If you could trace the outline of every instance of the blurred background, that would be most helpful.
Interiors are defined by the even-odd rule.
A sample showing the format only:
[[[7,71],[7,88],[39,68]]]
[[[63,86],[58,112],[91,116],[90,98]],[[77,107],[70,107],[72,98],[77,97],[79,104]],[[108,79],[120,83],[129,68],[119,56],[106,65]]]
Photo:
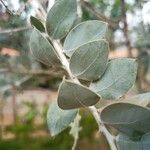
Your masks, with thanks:
[[[30,149],[43,150],[70,150],[73,143],[73,139],[69,134],[69,128],[56,137],[52,138],[50,135],[47,127],[46,118],[47,109],[51,102],[57,98],[57,90],[65,71],[59,68],[48,67],[35,61],[30,54],[29,45],[30,34],[32,30],[30,23],[30,15],[34,16],[40,19],[44,23],[46,17],[46,13],[52,6],[55,0],[0,0],[0,150],[25,150]],[[129,91],[126,97],[137,94],[150,91],[150,11],[150,1],[146,0],[78,0],[79,4],[78,10],[79,16],[75,24],[80,23],[81,21],[97,19],[108,23],[109,25],[108,39],[110,44],[110,53],[109,58],[128,57],[136,58],[138,63],[138,73],[135,86]],[[97,133],[98,129],[95,121],[87,110],[82,109],[80,113],[82,117],[80,124],[82,128],[76,150],[109,150],[108,144],[102,134]]]

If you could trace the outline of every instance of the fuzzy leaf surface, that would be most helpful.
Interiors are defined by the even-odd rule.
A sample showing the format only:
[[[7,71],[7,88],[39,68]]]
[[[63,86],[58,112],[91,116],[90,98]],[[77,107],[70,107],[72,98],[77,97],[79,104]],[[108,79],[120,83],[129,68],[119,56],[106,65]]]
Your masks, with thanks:
[[[73,25],[73,24],[76,19],[77,15],[77,4],[76,0],[60,0],[56,1],[52,8],[50,10],[47,17],[46,24],[47,31],[50,37],[52,37],[54,39],[61,39],[66,36],[66,35],[69,31]]]
[[[65,52],[67,56],[71,57],[71,56],[78,47],[80,47],[80,46],[90,42],[106,38],[106,34],[108,26],[107,25],[105,22],[103,22],[96,20],[92,20],[90,21],[86,21],[79,24],[73,28],[67,36],[64,43],[64,52]]]
[[[91,81],[96,80],[101,77],[101,76],[104,72],[106,68],[108,60],[109,47],[107,42],[104,40],[100,40],[96,41],[90,42],[84,45],[83,45],[76,50],[71,57],[70,62],[70,67],[71,71],[74,75],[80,79]]]
[[[58,134],[67,128],[70,124],[70,123],[74,121],[74,119],[76,116],[78,112],[78,110],[77,109],[71,110],[63,110],[60,108],[59,107],[56,101],[51,104],[50,105],[49,110],[48,108],[47,119],[48,127],[52,136],[54,136]]]
[[[112,99],[117,99],[124,95],[133,85],[135,83],[137,71],[137,64],[135,60],[134,59],[126,58],[117,58],[119,59],[114,59],[109,62],[107,66],[107,68],[101,79],[95,82],[91,83],[90,88],[92,90],[101,95],[103,99],[107,99],[105,100]]]

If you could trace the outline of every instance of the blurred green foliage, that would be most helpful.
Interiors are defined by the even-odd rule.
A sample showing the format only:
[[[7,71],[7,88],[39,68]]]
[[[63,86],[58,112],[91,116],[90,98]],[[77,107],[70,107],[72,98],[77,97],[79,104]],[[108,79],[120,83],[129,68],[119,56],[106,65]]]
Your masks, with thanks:
[[[47,129],[47,125],[45,121],[41,127],[35,127],[33,122],[36,116],[37,116],[37,112],[36,107],[29,105],[30,109],[25,116],[27,123],[23,122],[19,122],[14,126],[8,127],[7,130],[8,131],[15,133],[17,138],[9,141],[5,140],[0,140],[0,150],[26,150],[30,149],[41,150],[66,150],[71,149],[73,142],[73,138],[68,134],[69,128],[63,132],[58,136],[54,138],[48,137],[39,137],[33,138],[29,137],[30,133],[39,129]],[[12,67],[19,68],[21,64],[23,68],[29,69],[32,62],[28,54],[29,50],[28,44],[29,42],[29,38],[31,30],[26,30],[24,31],[6,34],[0,34],[0,51],[2,47],[13,48],[21,52],[21,56],[17,57],[13,59],[9,57],[5,56],[0,56],[0,68],[2,64],[6,64],[6,62],[10,62],[11,65],[15,65]],[[104,146],[107,142],[100,137],[96,138],[96,133],[98,129],[95,120],[88,114],[83,111],[81,113],[83,117],[81,121],[82,130],[80,133],[80,140],[77,146],[77,150],[89,150],[93,148],[93,150],[99,150],[101,146],[107,147],[109,146]],[[145,25],[141,22],[137,28],[132,31],[138,35],[137,41],[136,41],[134,46],[138,49],[139,53],[139,64],[144,64],[145,70],[149,69],[150,63],[150,53],[149,55],[150,43],[149,41],[150,37],[150,25]],[[121,17],[121,13],[120,0],[115,0],[111,3],[113,1],[105,0],[90,0],[91,4],[100,12],[105,15],[113,19]],[[56,78],[52,80],[44,76],[37,76],[29,79],[23,86],[23,88],[28,87],[41,87],[46,88],[57,89],[60,79]],[[9,16],[8,20],[0,20],[0,26],[2,30],[12,29],[16,28],[25,27],[27,26],[27,18],[20,16],[11,16],[7,15]],[[22,77],[22,75],[15,74],[7,75],[8,77],[6,78],[5,74],[0,76],[0,87],[6,85],[12,81],[16,81]],[[133,13],[133,16],[137,8],[140,9],[142,1],[138,0],[132,5],[127,4],[128,11]],[[83,15],[81,20],[97,19],[95,15],[88,12],[87,10],[83,9]],[[118,27],[110,30],[110,34],[111,46],[112,48],[116,47],[116,42],[115,44],[113,40],[115,31],[118,30]],[[47,109],[46,106],[43,110],[43,117],[45,117]],[[20,0],[20,2],[27,2],[27,0]],[[47,67],[40,65],[40,67],[47,69]],[[147,72],[144,72],[143,75],[144,77]],[[145,28],[145,32],[143,32],[143,27]],[[6,79],[1,81],[1,78]],[[89,144],[92,145],[90,148]]]
[[[67,150],[71,149],[73,142],[73,137],[68,134],[69,133],[69,129],[67,129],[57,136],[52,138],[50,136],[42,137],[35,137],[33,138],[29,136],[29,133],[35,131],[35,132],[41,129],[45,129],[44,130],[48,127],[42,126],[36,127],[36,131],[35,129],[33,130],[34,126],[32,123],[32,125],[26,124],[21,124],[23,125],[19,125],[14,128],[10,127],[6,130],[12,131],[16,130],[15,132],[18,138],[14,139],[10,140],[0,140],[0,149],[5,150],[26,150],[30,149],[43,150]],[[81,115],[83,116],[80,123],[82,129],[80,132],[80,140],[77,142],[79,142],[77,145],[77,149],[80,150],[86,149],[87,150],[93,149],[94,150],[98,150],[103,147],[104,148],[107,150],[109,150],[108,146],[105,140],[99,134],[98,132],[97,134],[98,129],[97,125],[93,117],[87,111],[83,110],[81,110]],[[26,134],[27,132],[28,134],[28,135]],[[19,135],[19,137],[18,136],[17,135]]]

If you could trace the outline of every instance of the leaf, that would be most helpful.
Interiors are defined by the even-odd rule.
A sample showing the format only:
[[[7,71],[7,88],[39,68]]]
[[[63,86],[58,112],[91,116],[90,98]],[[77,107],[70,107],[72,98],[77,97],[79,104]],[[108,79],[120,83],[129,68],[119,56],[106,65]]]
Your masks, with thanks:
[[[95,82],[91,83],[90,88],[92,90],[98,94],[102,96],[103,99],[117,99],[124,95],[133,85],[136,79],[137,68],[137,64],[135,60],[134,59],[126,58],[117,58],[119,59],[114,59],[109,62],[107,66],[108,66],[106,70],[101,79]]]
[[[49,35],[51,37],[54,39],[61,39],[66,36],[66,35],[69,31],[71,28],[73,24],[76,19],[77,13],[77,4],[76,0],[58,0],[60,1],[56,1],[56,2],[50,10],[47,17],[46,24],[46,28]]]
[[[86,21],[79,24],[73,28],[67,36],[64,43],[64,51],[66,54],[66,55],[70,57],[76,49],[82,45],[83,45],[90,42],[98,40],[105,38],[107,30],[107,23],[96,20],[92,20],[90,21]]]
[[[125,102],[134,104],[139,105],[144,107],[148,107],[150,104],[150,92],[146,92],[148,93],[139,94],[130,98],[124,99],[123,98],[116,101],[112,100],[102,100],[100,101],[95,105],[97,109],[102,108],[106,106],[117,102],[117,103],[120,102]]]
[[[139,105],[147,107],[145,106],[148,106],[150,103],[150,92],[145,93],[141,94],[140,94],[124,100],[127,101],[127,102]]]
[[[41,21],[35,17],[31,16],[30,18],[30,22],[32,26],[33,26],[37,29],[42,32],[45,32],[45,28]]]
[[[59,88],[58,101],[58,106],[63,109],[72,109],[77,108],[90,106],[96,104],[100,98],[100,96],[99,96],[95,93],[90,90],[86,87],[72,82],[67,80],[63,80],[63,82],[61,84]]]
[[[148,132],[150,132],[150,109],[140,106],[128,103],[123,103],[116,103],[106,106],[101,112],[100,116],[102,123],[106,124],[104,125],[109,125],[117,129],[121,132],[131,137],[141,136],[142,135]]]
[[[59,60],[57,55],[54,49],[46,38],[44,38],[44,36],[37,30],[35,28],[31,35],[30,42],[30,46],[31,52],[34,58],[41,62],[42,63],[43,63],[49,66],[54,65],[58,65],[60,64],[60,60]]]
[[[144,135],[140,141],[133,141],[130,139],[131,138],[127,136],[122,134],[119,134],[116,139],[117,149],[120,150],[149,150],[150,146],[150,134],[148,134]]]
[[[116,138],[116,140],[117,150],[125,150],[123,149],[132,150],[143,150],[142,147],[142,143],[138,141],[133,141],[130,139],[131,138],[123,134],[119,134]]]
[[[59,108],[56,101],[55,101],[50,105],[47,115],[47,120],[49,131],[50,129],[51,136],[54,136],[58,134],[64,130],[69,126],[71,122],[73,122],[75,117],[76,117],[78,111],[77,109],[71,110],[63,110]]]
[[[150,146],[150,133],[146,133],[148,134],[143,135],[142,139],[141,139],[143,144],[144,150],[149,150]]]
[[[108,60],[109,47],[107,42],[104,40],[97,40],[99,41],[95,41],[87,43],[84,45],[83,45],[76,50],[71,57],[70,62],[70,67],[71,71],[74,75],[80,79],[87,80],[89,81],[96,80],[101,77],[101,76],[104,72],[106,68]]]

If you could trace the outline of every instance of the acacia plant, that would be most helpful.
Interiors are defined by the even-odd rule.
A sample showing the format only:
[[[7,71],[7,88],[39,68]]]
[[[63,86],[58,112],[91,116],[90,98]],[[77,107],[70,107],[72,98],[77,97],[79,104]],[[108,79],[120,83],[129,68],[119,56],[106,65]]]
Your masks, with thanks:
[[[31,54],[36,60],[49,66],[62,67],[67,71],[68,75],[64,77],[59,87],[57,101],[52,104],[49,108],[47,116],[48,127],[52,136],[55,136],[65,129],[71,124],[71,134],[74,134],[75,142],[73,148],[75,147],[78,137],[80,116],[79,115],[79,109],[83,107],[89,109],[98,124],[99,130],[101,132],[105,135],[111,149],[114,150],[149,150],[150,144],[150,110],[147,106],[150,99],[150,93],[141,94],[127,99],[122,98],[135,83],[137,70],[137,63],[135,59],[127,58],[120,58],[108,60],[109,48],[109,44],[107,41],[107,35],[108,27],[107,23],[96,20],[91,20],[80,23],[76,25],[74,24],[77,18],[77,4],[76,0],[58,0],[49,11],[44,26],[36,17],[31,17],[31,23],[34,27],[34,30],[31,36],[30,42]],[[116,136],[108,130],[108,126],[117,130],[118,135]],[[109,102],[109,104],[105,106],[101,105],[101,102]],[[99,102],[100,109],[95,106]]]

